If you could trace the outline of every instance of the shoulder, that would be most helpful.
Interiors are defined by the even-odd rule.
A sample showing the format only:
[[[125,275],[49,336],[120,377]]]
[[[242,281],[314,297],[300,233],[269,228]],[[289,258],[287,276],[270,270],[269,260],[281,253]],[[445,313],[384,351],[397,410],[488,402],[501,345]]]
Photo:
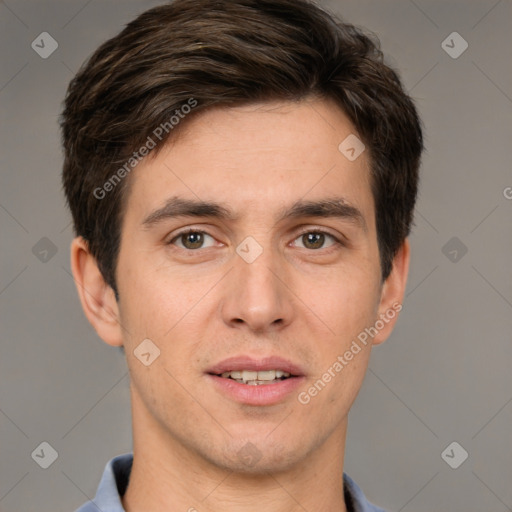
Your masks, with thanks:
[[[346,506],[347,506],[347,512],[387,512],[387,511],[369,502],[361,489],[345,472],[343,475],[343,482]]]
[[[121,499],[122,496],[126,490],[128,483],[133,460],[133,453],[128,453],[112,458],[106,465],[102,476],[94,499],[89,501],[74,512],[98,512],[99,509],[103,512],[124,512]]]

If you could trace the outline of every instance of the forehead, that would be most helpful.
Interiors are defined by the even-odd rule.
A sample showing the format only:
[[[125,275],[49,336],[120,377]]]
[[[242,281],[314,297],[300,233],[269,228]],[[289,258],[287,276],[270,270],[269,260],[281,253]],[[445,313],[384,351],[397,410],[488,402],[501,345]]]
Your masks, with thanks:
[[[249,211],[256,215],[267,215],[299,200],[317,200],[335,196],[345,198],[347,202],[370,214],[373,206],[370,188],[368,157],[365,150],[355,159],[349,158],[353,153],[347,153],[344,141],[357,142],[355,129],[340,109],[330,101],[309,99],[299,102],[279,102],[255,104],[241,107],[212,109],[186,121],[179,136],[170,140],[155,157],[143,160],[131,174],[127,216],[147,217],[153,210],[164,205],[169,197],[180,197],[229,205],[234,213]]]

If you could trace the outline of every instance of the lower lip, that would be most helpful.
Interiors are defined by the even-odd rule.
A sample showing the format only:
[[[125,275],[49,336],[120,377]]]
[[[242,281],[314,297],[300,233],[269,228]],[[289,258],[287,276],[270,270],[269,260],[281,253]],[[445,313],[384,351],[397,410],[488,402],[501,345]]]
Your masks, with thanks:
[[[264,406],[276,404],[282,401],[299,387],[304,381],[305,377],[291,377],[272,384],[253,385],[243,384],[229,378],[224,378],[216,375],[206,374],[223,394],[228,396],[234,400],[243,404]]]

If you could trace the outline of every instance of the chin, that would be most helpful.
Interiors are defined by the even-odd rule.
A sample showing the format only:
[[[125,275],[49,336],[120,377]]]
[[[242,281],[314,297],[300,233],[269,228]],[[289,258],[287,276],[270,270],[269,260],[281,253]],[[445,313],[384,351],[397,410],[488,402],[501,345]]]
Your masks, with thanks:
[[[270,442],[263,435],[261,439],[252,438],[252,440],[238,440],[225,447],[224,452],[210,453],[206,458],[210,459],[211,463],[226,470],[242,475],[249,475],[253,476],[260,475],[276,474],[288,471],[301,461],[305,456],[303,442],[296,446],[291,446],[289,440],[287,446],[279,444],[274,441]]]

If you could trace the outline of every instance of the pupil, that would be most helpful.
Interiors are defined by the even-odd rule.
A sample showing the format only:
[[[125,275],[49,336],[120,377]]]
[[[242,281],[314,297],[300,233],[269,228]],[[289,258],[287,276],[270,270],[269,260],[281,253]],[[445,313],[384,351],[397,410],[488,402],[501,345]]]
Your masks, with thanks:
[[[304,235],[303,236],[303,241],[304,245],[308,246],[308,245],[313,248],[319,248],[323,245],[324,239],[324,235],[321,233],[308,233]]]
[[[184,235],[184,239],[181,240],[184,241],[184,245],[188,248],[198,248],[202,245],[203,241],[203,235],[200,233],[195,232],[193,233],[188,233]]]

